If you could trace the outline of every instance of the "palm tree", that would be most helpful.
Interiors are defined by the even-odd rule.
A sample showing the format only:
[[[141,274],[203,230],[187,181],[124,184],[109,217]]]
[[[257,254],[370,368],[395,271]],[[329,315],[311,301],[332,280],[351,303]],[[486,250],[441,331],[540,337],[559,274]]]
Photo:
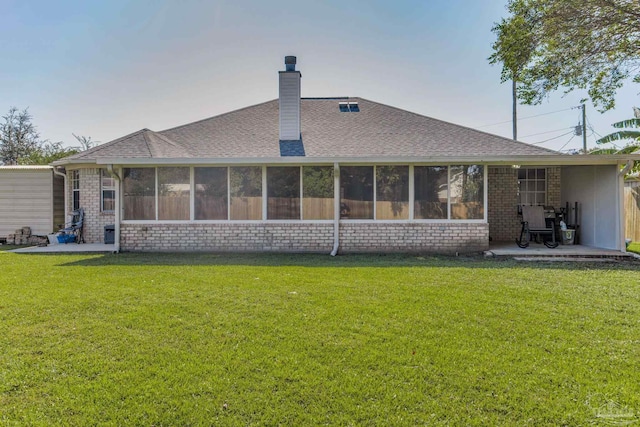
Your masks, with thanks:
[[[640,151],[640,108],[633,106],[634,118],[625,120],[612,124],[613,127],[621,130],[605,136],[596,141],[597,144],[613,143],[615,141],[631,140],[622,150],[616,147],[608,148],[597,148],[590,151],[590,154],[628,154]],[[627,173],[627,177],[640,175],[640,162],[635,162],[631,170]]]

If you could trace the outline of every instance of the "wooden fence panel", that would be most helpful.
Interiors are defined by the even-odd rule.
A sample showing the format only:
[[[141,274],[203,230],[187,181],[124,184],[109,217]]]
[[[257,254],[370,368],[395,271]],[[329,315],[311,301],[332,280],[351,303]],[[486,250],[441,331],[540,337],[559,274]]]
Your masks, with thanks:
[[[262,197],[231,197],[230,212],[231,220],[262,220]]]
[[[409,202],[399,202],[381,201],[377,201],[376,206],[376,218],[379,220],[394,220],[409,219]]]
[[[304,219],[311,220],[329,220],[334,219],[334,198],[303,198],[303,213]]]
[[[625,218],[625,228],[626,232],[625,238],[630,239],[635,242],[640,242],[640,187],[624,187],[624,194]]]

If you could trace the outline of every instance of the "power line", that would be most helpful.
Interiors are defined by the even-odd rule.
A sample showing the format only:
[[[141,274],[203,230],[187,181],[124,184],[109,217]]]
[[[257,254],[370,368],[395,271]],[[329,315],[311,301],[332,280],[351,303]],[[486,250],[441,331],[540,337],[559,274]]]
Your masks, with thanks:
[[[592,124],[588,118],[587,116],[587,122],[590,130],[599,137],[599,139],[603,138],[603,136],[596,131],[593,127]],[[620,149],[622,148],[614,142],[612,141],[608,142],[613,145],[615,148]]]
[[[562,128],[550,131],[542,132],[523,136],[520,138],[524,138],[528,137],[535,136],[552,133],[568,129],[565,127]]]
[[[536,145],[551,141],[565,136],[575,132],[572,130],[568,132],[558,136],[541,141],[533,143],[528,143],[531,145]]]
[[[572,135],[570,139],[557,151],[562,151],[573,139],[576,135],[574,135],[576,134]]]
[[[557,113],[571,110],[572,108],[568,108],[566,109],[560,110],[544,113],[531,116],[523,117],[521,117],[517,119],[518,121],[548,115]],[[475,127],[477,128],[481,128],[499,125],[501,124],[510,123],[512,122],[512,120],[508,120],[506,121]]]

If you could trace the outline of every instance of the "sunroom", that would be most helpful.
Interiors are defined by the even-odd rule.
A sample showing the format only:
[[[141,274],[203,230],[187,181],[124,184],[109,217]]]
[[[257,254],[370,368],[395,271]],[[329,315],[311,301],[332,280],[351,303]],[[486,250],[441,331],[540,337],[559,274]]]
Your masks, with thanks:
[[[277,166],[214,166],[126,167],[122,169],[122,222],[206,221],[334,221],[336,209],[341,220],[381,221],[448,220],[485,220],[485,168],[481,165],[341,165]],[[112,178],[104,174],[103,182]]]

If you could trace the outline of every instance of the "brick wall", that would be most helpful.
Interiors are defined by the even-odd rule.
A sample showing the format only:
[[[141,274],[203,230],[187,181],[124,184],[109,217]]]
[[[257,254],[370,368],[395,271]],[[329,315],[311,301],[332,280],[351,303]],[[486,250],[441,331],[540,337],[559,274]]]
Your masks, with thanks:
[[[192,224],[123,224],[121,228],[121,249],[127,251],[221,251],[244,252],[312,252],[329,253],[333,246],[333,224],[287,223],[240,223],[218,224]],[[471,224],[455,223],[342,223],[340,232],[341,246],[340,253],[363,252],[396,252],[469,253],[488,249],[488,224],[475,223]]]
[[[114,224],[115,216],[114,212],[108,213],[101,212],[100,175],[100,168],[86,168],[84,169],[79,169],[80,201],[80,206],[85,210],[84,225],[84,234],[85,242],[90,243],[102,243],[104,240],[104,225]],[[68,205],[67,212],[71,212],[73,208],[71,173],[71,169],[67,169],[67,190],[68,194],[67,199]]]
[[[488,212],[489,234],[493,241],[512,241],[519,236],[521,229],[520,219],[517,214],[518,196],[518,188],[517,169],[510,167],[490,167],[488,171]],[[547,167],[546,171],[547,185],[547,205],[552,206],[557,209],[561,207],[561,167]]]
[[[488,211],[489,235],[493,241],[511,241],[518,236],[521,227],[520,220],[517,215],[518,193],[518,187],[517,170],[511,167],[489,167],[488,172]]]
[[[394,252],[467,253],[483,251],[488,249],[488,225],[481,223],[342,223],[340,231],[340,251],[345,253],[356,252]]]
[[[554,207],[558,210],[561,206],[561,167],[551,167],[547,169],[547,204]]]
[[[272,252],[330,252],[333,246],[333,224],[285,223],[249,223],[203,224],[186,223],[182,224],[121,224],[121,249],[127,251],[189,251]]]

